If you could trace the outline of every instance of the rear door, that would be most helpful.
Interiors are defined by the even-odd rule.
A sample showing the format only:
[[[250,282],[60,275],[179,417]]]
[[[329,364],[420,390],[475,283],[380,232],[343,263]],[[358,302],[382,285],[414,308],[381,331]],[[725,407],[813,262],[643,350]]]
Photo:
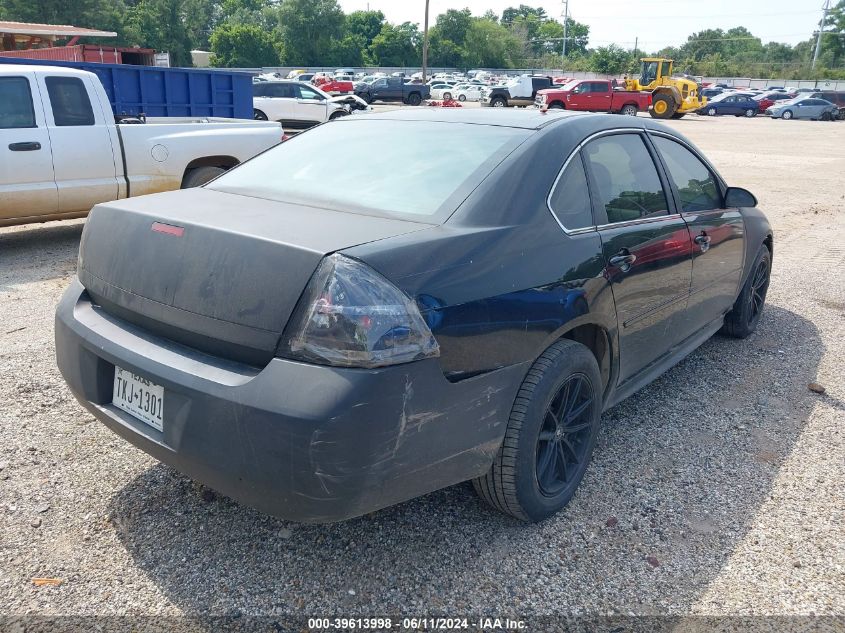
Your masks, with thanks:
[[[7,220],[56,213],[58,206],[57,192],[52,161],[50,140],[43,108],[34,73],[22,72],[0,77],[0,226]]]
[[[666,168],[677,204],[682,216],[688,225],[692,240],[692,257],[693,261],[691,291],[687,318],[683,323],[686,335],[690,335],[726,313],[731,307],[738,293],[744,259],[744,222],[740,209],[725,209],[721,185],[713,172],[692,150],[674,139],[653,133],[651,137]]]
[[[619,382],[624,382],[656,360],[682,339],[681,325],[684,320],[692,274],[690,234],[680,214],[671,213],[668,184],[660,177],[651,150],[641,133],[621,132],[598,137],[585,145],[582,153],[589,176],[605,264],[604,276],[610,281],[616,306],[619,334],[620,361]]]
[[[610,86],[610,82],[601,81],[590,82],[590,91],[588,94],[589,110],[596,111],[601,111],[605,112],[610,111],[612,102],[612,94]]]
[[[58,193],[58,211],[62,213],[86,211],[97,203],[116,199],[119,195],[118,174],[109,126],[114,124],[112,119],[107,120],[99,101],[90,97],[94,93],[90,81],[99,81],[94,78],[65,75],[38,74],[37,78],[44,101],[47,122],[50,130],[54,170]]]

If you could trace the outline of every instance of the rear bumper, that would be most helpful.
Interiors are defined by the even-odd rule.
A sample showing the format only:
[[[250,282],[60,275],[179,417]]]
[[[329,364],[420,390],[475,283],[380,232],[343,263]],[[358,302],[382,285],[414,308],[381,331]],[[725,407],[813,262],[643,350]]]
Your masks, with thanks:
[[[270,514],[301,522],[330,522],[354,517],[485,473],[501,443],[513,400],[527,366],[513,366],[453,384],[445,380],[436,359],[376,370],[339,369],[274,358],[263,370],[228,362],[155,337],[141,329],[109,315],[91,303],[81,284],[75,280],[58,306],[55,326],[57,362],[61,372],[78,401],[114,432],[161,461],[232,498]],[[115,364],[164,386],[164,430],[160,432],[111,405]]]

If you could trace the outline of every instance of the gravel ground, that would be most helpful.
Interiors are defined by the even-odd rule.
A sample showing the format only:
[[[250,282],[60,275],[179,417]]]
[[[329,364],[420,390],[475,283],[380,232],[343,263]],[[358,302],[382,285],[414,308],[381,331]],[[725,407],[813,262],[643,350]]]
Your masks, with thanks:
[[[523,525],[489,510],[465,483],[340,525],[305,526],[274,519],[209,493],[116,437],[93,419],[69,395],[54,364],[52,309],[74,273],[81,220],[0,230],[0,614],[154,615],[307,613],[312,614],[428,614],[468,612],[492,614],[814,614],[845,615],[845,370],[845,278],[841,266],[845,253],[844,124],[690,117],[670,123],[702,147],[730,183],[754,190],[776,229],[773,277],[767,307],[757,333],[743,342],[716,337],[660,379],[606,414],[593,464],[572,504],[558,516],[539,525]],[[60,577],[60,586],[33,586],[34,577]],[[822,396],[807,389],[811,381],[827,388]]]

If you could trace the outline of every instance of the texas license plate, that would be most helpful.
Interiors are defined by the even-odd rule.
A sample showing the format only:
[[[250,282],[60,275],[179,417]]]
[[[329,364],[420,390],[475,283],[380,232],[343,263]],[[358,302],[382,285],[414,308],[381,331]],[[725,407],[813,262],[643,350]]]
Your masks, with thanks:
[[[149,425],[159,431],[163,431],[163,410],[164,388],[148,380],[129,371],[116,366],[115,372],[112,404]]]

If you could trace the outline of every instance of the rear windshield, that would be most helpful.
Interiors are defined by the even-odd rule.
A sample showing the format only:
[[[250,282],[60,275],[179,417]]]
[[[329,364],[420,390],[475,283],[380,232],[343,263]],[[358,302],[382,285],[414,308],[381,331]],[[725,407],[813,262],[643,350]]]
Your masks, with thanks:
[[[447,217],[512,149],[528,136],[529,130],[494,126],[424,121],[365,120],[365,114],[360,119],[328,123],[296,136],[220,177],[207,187],[211,189],[261,198],[350,211],[401,217],[413,216],[425,221]]]

